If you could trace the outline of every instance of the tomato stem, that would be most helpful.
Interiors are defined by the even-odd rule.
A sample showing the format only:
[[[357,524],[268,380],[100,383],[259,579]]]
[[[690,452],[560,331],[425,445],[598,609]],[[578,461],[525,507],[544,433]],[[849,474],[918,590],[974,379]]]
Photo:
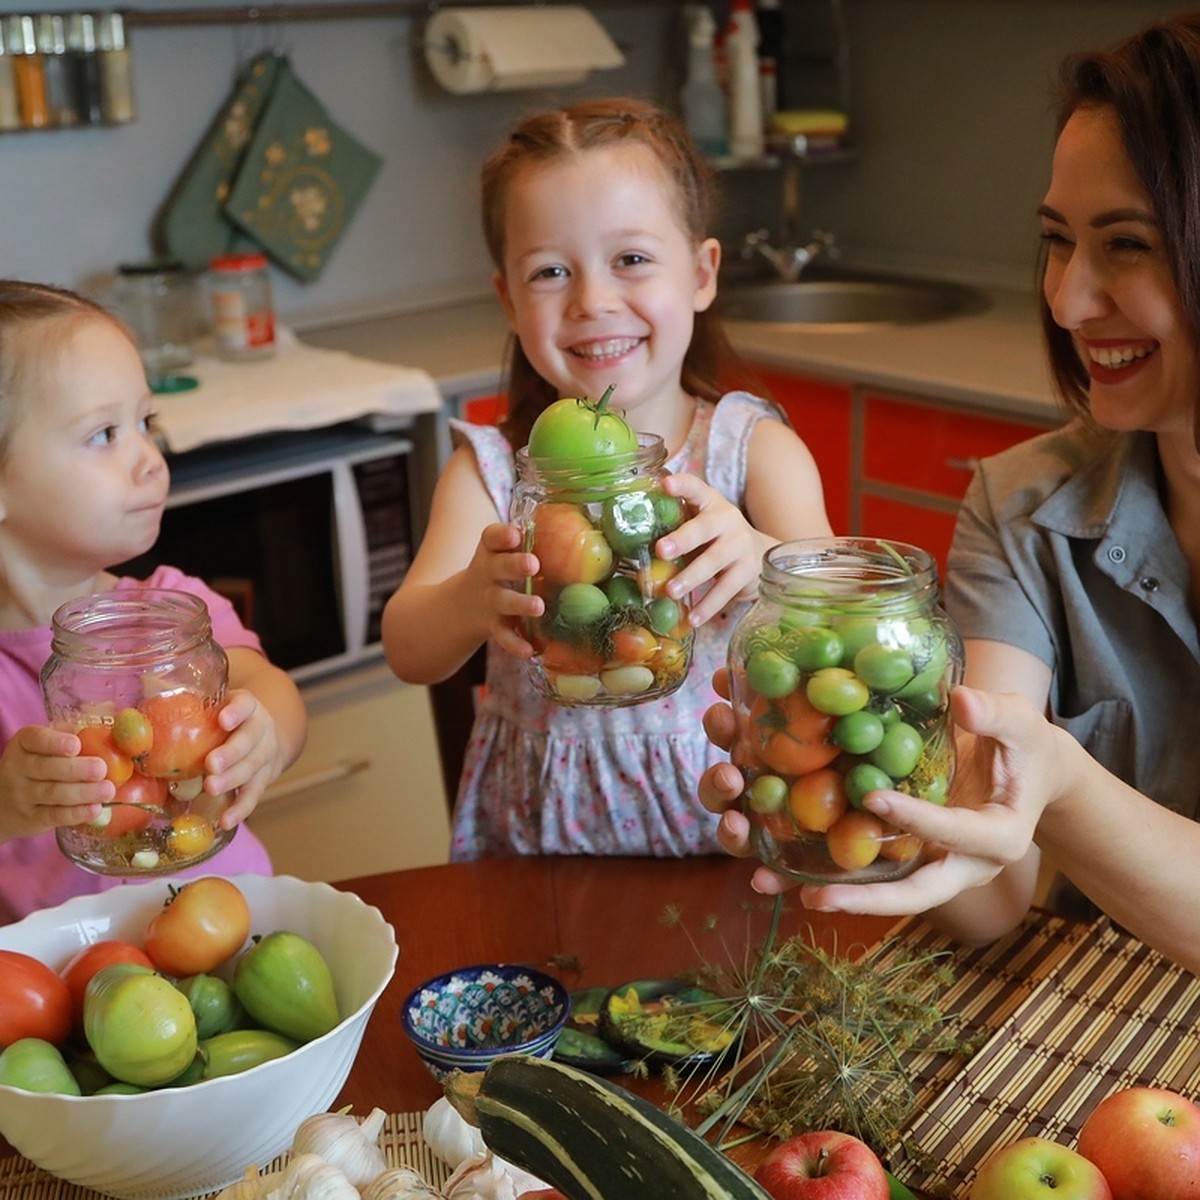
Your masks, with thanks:
[[[596,408],[597,415],[604,414],[607,410],[608,406],[617,385],[611,383],[606,389],[597,403]]]

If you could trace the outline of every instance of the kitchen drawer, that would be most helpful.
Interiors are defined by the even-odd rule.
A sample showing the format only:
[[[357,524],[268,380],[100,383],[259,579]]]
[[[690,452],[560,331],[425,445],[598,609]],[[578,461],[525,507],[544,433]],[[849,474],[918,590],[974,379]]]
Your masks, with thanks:
[[[862,476],[864,483],[877,482],[958,500],[963,497],[979,460],[1045,431],[1047,427],[965,412],[929,402],[867,393],[864,398],[865,412]]]
[[[756,366],[757,372],[773,398],[787,414],[793,426],[816,460],[821,476],[827,513],[834,533],[841,535],[850,533],[850,507],[852,468],[852,392],[850,386],[786,374]]]
[[[401,683],[381,661],[302,688],[309,715],[308,740],[301,757],[273,786],[248,822],[270,852],[276,872],[311,880],[333,881],[386,871],[431,865],[448,861],[449,813],[428,689]]]
[[[459,403],[459,417],[473,424],[486,425],[496,425],[507,415],[508,399],[505,393],[490,393],[464,397]]]

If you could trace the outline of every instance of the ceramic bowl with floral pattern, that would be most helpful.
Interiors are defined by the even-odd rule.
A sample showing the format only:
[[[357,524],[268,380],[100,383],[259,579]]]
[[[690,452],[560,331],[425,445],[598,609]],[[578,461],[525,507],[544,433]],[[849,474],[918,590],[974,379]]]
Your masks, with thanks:
[[[517,964],[484,964],[460,968],[426,981],[413,990],[402,1005],[401,1020],[405,1031],[431,1074],[440,1081],[453,1070],[480,1071],[501,1054],[518,1053],[549,1057],[569,1017],[570,1001],[566,988],[556,978],[530,967]]]

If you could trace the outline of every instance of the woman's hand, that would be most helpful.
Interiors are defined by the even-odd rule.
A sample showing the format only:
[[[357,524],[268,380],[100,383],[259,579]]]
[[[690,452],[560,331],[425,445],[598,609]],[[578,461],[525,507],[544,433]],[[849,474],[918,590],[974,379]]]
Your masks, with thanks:
[[[693,474],[668,475],[663,482],[663,490],[685,502],[693,514],[682,525],[659,539],[654,551],[660,559],[668,560],[694,553],[694,557],[667,584],[667,594],[677,601],[704,584],[712,584],[691,609],[688,619],[692,625],[699,626],[718,614],[730,601],[755,595],[763,551],[774,542],[754,529],[741,511],[716,490]]]
[[[43,726],[27,726],[17,731],[8,742],[0,755],[0,842],[97,819],[101,814],[101,805],[113,799],[116,789],[105,777],[107,767],[100,757],[80,755],[81,741],[74,734]]]

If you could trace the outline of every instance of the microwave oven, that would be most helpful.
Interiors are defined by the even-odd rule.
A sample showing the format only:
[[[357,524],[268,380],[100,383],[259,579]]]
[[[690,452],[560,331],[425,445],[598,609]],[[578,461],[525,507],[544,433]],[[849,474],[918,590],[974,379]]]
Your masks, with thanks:
[[[257,633],[269,658],[301,682],[380,655],[381,611],[411,563],[413,544],[412,442],[394,432],[376,432],[350,423],[309,432],[275,434],[203,448],[170,457],[171,485],[158,540],[149,553],[114,568],[115,573],[146,577],[157,564],[167,564],[199,577],[232,602],[244,623]]]

